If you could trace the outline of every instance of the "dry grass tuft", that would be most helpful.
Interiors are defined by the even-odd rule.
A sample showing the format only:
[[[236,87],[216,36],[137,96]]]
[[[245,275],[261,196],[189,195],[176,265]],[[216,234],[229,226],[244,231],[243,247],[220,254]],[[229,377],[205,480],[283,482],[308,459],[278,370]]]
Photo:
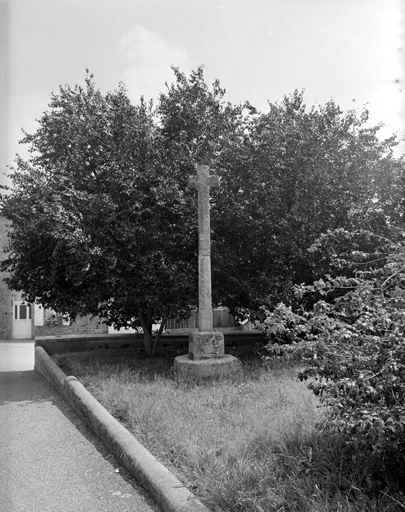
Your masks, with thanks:
[[[140,359],[128,349],[124,351],[115,350],[86,352],[56,356],[56,361],[66,372],[78,376],[93,395],[145,445],[159,460],[173,471],[213,512],[225,511],[240,512],[244,511],[267,512],[278,511],[327,512],[338,511],[347,512],[404,510],[396,499],[386,494],[367,493],[367,464],[376,463],[359,459],[348,468],[343,446],[338,440],[324,439],[315,426],[324,419],[316,398],[295,377],[299,369],[274,365],[270,367],[259,360],[250,359],[244,360],[238,373],[224,381],[199,384],[178,377],[172,370],[172,362],[169,358]]]

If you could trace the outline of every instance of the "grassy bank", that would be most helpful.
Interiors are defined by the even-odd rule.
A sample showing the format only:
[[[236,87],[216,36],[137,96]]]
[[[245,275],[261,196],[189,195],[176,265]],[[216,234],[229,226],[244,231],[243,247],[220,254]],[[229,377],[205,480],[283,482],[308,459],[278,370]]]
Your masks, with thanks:
[[[298,369],[274,365],[270,367],[255,359],[245,357],[238,373],[225,381],[197,385],[174,375],[170,358],[140,359],[128,350],[105,350],[62,355],[53,357],[66,373],[79,377],[92,394],[148,448],[157,458],[177,475],[213,512],[226,511],[284,512],[291,511],[325,512],[332,511],[384,511],[405,510],[399,499],[388,492],[376,492],[375,485],[368,477],[376,461],[345,457],[344,446],[336,439],[325,439],[314,426],[324,420],[316,398],[295,378]]]

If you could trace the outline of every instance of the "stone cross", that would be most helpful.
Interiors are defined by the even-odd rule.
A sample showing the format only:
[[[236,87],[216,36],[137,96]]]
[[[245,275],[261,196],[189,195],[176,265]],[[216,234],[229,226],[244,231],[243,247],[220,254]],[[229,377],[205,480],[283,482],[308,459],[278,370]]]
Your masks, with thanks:
[[[230,354],[225,354],[224,334],[219,331],[214,331],[211,291],[210,220],[210,211],[209,198],[210,188],[219,186],[219,177],[209,175],[209,166],[197,166],[197,175],[189,177],[188,186],[198,190],[199,257],[199,330],[191,332],[189,336],[189,349],[187,355],[177,356],[174,361],[174,369],[181,374],[198,380],[209,378],[222,378],[238,369],[238,360]]]
[[[197,172],[197,176],[190,176],[188,182],[188,187],[197,189],[198,193],[198,215],[199,237],[199,304],[198,315],[200,332],[213,332],[213,326],[212,296],[211,287],[211,249],[210,226],[210,188],[215,187],[219,187],[219,177],[210,175],[208,166],[201,165],[196,168]]]

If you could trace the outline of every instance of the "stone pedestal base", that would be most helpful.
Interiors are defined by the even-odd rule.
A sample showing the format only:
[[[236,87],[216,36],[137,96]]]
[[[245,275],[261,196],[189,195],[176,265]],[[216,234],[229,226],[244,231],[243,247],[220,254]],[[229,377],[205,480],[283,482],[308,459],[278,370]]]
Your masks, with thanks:
[[[189,355],[191,359],[195,360],[220,358],[224,356],[224,335],[221,331],[205,332],[199,331],[190,333],[189,338]]]
[[[221,379],[233,373],[238,367],[238,359],[231,355],[226,354],[221,357],[201,359],[193,359],[188,355],[179,356],[174,359],[174,368],[180,375],[189,376],[196,380],[211,379]]]

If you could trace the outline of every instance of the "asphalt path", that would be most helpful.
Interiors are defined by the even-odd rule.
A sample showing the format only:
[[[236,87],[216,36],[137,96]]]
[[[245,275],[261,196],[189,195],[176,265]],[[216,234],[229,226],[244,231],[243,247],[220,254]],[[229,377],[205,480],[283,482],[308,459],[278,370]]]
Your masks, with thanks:
[[[5,512],[160,512],[162,511],[137,484],[133,478],[108,451],[95,435],[45,379],[34,370],[34,341],[6,341],[0,340],[0,511]]]

